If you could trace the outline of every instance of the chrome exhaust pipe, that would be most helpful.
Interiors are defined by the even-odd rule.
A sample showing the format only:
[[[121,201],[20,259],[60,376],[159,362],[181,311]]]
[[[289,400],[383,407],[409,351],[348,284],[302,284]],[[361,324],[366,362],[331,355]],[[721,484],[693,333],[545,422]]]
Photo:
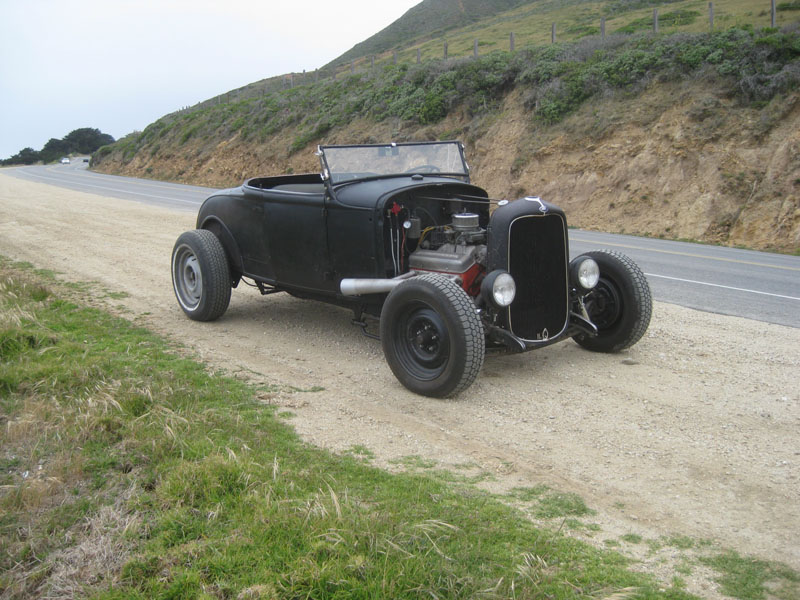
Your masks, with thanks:
[[[340,290],[343,296],[355,296],[371,294],[386,293],[390,292],[401,283],[410,277],[417,274],[413,272],[409,272],[395,278],[389,279],[348,278],[340,280]]]

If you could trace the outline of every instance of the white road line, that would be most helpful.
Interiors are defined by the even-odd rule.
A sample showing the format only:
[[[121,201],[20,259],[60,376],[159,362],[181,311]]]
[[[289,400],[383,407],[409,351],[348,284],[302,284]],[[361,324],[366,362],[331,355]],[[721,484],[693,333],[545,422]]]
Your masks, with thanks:
[[[644,274],[648,277],[652,277],[694,284],[714,287],[750,293],[764,295],[779,298],[787,299],[796,301],[800,301],[800,297],[795,297],[742,288],[735,287],[711,283],[672,277],[647,273]]]
[[[207,188],[200,186],[196,186],[185,184],[167,184],[154,180],[146,180],[129,177],[105,174],[94,171],[88,171],[80,169],[76,169],[69,173],[77,177],[89,178],[93,178],[101,180],[115,181],[124,180],[136,180],[134,184],[144,187],[150,187],[171,190],[176,185],[189,189],[190,188],[195,191],[201,191],[210,195],[209,190],[214,190],[219,188]]]
[[[605,245],[657,253],[684,256],[694,258],[755,266],[792,271],[800,271],[798,267],[771,264],[734,258],[721,257],[704,254],[666,249],[607,241],[598,242]],[[582,239],[579,237],[570,236],[570,241],[574,241],[584,243],[598,243],[594,240]]]
[[[127,190],[95,185],[86,183],[75,183],[66,181],[61,178],[44,176],[36,173],[27,172],[27,174],[40,179],[49,180],[60,182],[62,186],[67,183],[78,186],[89,187],[107,191],[111,191],[136,196],[140,196],[149,198],[165,200],[197,206],[202,202],[199,201],[184,200],[172,197],[168,197],[157,195],[146,194],[141,192],[134,192]]]

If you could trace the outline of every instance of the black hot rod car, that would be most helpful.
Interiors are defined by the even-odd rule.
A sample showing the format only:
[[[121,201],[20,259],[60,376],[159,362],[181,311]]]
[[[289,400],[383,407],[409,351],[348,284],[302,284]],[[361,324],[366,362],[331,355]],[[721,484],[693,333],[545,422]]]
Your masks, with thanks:
[[[490,199],[483,189],[471,184],[461,142],[433,142],[319,147],[322,173],[251,178],[238,188],[220,191],[209,197],[198,211],[197,229],[181,234],[174,247],[171,264],[174,292],[183,311],[193,320],[208,321],[219,318],[228,308],[232,289],[244,278],[251,279],[263,294],[281,292],[349,307],[368,336],[364,315],[378,317],[381,343],[388,364],[400,382],[413,392],[436,397],[455,395],[474,382],[488,349],[523,352],[570,338],[589,350],[615,352],[635,344],[649,327],[652,295],[642,271],[628,257],[609,250],[589,252],[569,261],[566,217],[560,209],[533,196],[511,201]]]

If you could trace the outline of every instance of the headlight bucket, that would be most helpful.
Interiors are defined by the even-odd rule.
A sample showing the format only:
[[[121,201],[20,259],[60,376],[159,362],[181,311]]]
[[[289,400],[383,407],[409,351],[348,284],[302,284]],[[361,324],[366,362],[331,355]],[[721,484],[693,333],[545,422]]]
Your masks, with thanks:
[[[501,270],[496,270],[491,272],[486,276],[481,284],[481,296],[485,301],[498,308],[504,308],[508,306],[513,302],[516,292],[516,285],[512,277],[508,272]]]
[[[569,270],[571,283],[575,287],[582,293],[588,293],[598,284],[600,273],[599,267],[596,261],[589,256],[581,255],[571,261]]]

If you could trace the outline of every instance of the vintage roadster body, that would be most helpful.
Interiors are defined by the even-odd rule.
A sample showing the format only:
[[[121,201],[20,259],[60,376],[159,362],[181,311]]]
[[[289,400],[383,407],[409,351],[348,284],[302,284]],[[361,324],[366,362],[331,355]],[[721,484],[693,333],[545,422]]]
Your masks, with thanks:
[[[607,249],[588,253],[569,261],[567,220],[562,210],[534,196],[511,201],[490,199],[484,189],[471,184],[463,146],[458,141],[319,147],[321,173],[254,178],[237,187],[210,195],[198,212],[196,229],[180,235],[172,253],[172,284],[181,309],[193,320],[208,321],[222,317],[229,304],[231,292],[243,278],[250,280],[265,294],[280,292],[352,308],[356,322],[369,335],[365,316],[378,317],[380,337],[387,362],[399,381],[413,392],[436,397],[454,396],[472,384],[480,371],[486,350],[523,352],[571,338],[592,351],[616,352],[635,344],[647,329],[651,313],[651,295],[645,276],[630,258]]]

